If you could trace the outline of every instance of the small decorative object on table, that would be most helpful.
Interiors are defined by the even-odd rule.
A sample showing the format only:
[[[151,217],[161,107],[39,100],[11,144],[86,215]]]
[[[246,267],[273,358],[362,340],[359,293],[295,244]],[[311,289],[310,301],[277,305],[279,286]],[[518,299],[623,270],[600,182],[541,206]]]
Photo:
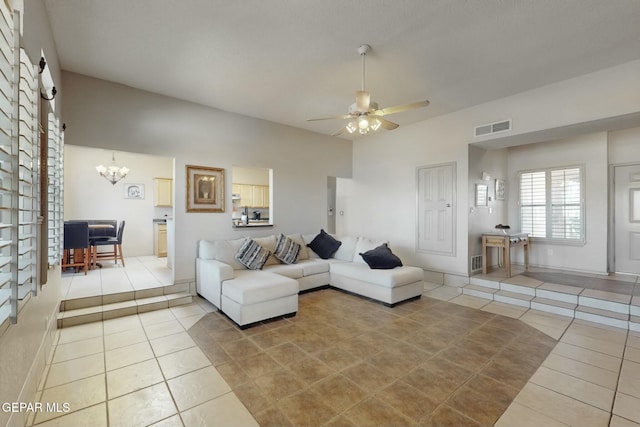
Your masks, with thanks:
[[[495,226],[495,229],[498,229],[502,231],[502,233],[506,235],[508,232],[507,230],[511,229],[510,228],[510,226],[508,225],[499,224]]]

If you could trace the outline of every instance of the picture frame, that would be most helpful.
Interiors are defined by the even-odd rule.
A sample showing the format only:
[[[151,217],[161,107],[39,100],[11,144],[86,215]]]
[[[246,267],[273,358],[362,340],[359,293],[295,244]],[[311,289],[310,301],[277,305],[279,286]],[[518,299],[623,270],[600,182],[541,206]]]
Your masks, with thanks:
[[[186,165],[186,172],[187,177],[186,184],[187,188],[186,195],[186,212],[215,212],[220,213],[225,212],[225,198],[224,169],[220,168],[209,167],[190,165]]]
[[[130,183],[124,183],[123,186],[123,195],[125,199],[136,199],[141,200],[145,198],[145,188],[144,184]]]
[[[501,179],[496,179],[495,182],[495,199],[498,200],[505,200],[505,180]]]

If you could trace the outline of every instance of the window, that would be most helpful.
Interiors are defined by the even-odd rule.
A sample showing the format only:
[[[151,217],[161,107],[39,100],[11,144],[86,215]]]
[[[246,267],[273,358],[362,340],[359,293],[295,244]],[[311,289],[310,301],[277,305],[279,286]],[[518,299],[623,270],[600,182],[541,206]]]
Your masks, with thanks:
[[[534,237],[569,243],[584,243],[585,239],[584,232],[583,166],[570,167],[547,169],[524,172],[520,172],[520,221],[521,231]]]

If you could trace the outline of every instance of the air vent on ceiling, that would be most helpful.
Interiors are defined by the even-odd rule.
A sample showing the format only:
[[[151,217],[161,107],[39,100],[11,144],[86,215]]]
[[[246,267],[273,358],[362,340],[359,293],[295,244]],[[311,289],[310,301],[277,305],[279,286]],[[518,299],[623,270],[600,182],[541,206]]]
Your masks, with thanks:
[[[502,121],[490,124],[478,126],[475,129],[475,137],[484,136],[492,134],[511,130],[511,119]]]

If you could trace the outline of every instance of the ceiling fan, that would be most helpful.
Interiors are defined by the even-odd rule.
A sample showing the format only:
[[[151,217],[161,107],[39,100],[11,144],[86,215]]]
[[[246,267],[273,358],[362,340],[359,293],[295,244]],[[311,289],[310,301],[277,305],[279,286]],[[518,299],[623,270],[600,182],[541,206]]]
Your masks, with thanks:
[[[376,131],[380,128],[388,130],[396,129],[399,125],[383,118],[383,116],[394,114],[417,108],[425,107],[430,104],[428,100],[380,109],[377,103],[371,100],[370,93],[365,91],[365,56],[371,49],[370,45],[364,44],[357,49],[362,58],[362,83],[361,90],[356,91],[356,101],[348,107],[348,114],[306,120],[313,121],[338,119],[351,120],[331,136],[336,136],[342,134],[345,130],[352,134],[356,134],[364,135],[372,131]]]

